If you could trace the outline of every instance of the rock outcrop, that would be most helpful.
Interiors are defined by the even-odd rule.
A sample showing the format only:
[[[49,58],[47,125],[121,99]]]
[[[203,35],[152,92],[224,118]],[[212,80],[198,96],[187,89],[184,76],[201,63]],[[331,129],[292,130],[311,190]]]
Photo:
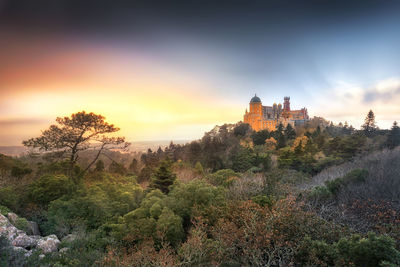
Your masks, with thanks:
[[[50,235],[39,239],[37,244],[37,248],[41,249],[44,253],[49,253],[57,251],[59,246],[60,242],[56,235]]]
[[[0,214],[0,235],[6,238],[9,242],[15,252],[23,253],[25,256],[29,256],[36,250],[41,250],[45,254],[54,252],[58,251],[58,247],[61,243],[56,235],[51,235],[44,237],[37,235],[29,235],[24,231],[17,229],[11,222],[18,222],[18,216],[13,213],[9,213],[6,218],[4,215]],[[31,233],[39,233],[38,227],[36,223],[36,229],[32,229]]]

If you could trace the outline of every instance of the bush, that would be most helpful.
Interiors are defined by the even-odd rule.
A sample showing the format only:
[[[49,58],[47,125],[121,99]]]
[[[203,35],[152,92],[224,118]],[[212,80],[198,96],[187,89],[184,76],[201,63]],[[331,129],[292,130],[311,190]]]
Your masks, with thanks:
[[[0,205],[0,214],[4,215],[5,217],[10,211],[11,213],[11,210],[4,206]]]
[[[366,238],[363,238],[359,235],[353,235],[349,238],[342,238],[337,244],[337,248],[339,253],[343,258],[349,262],[353,262],[357,266],[362,266],[369,267],[378,266],[384,261],[394,264],[399,265],[400,263],[400,252],[395,249],[395,241],[391,238],[387,236],[382,235],[378,236],[374,233],[370,232]]]
[[[162,236],[166,238],[166,239],[172,246],[177,247],[177,246],[182,240],[184,236],[184,231],[182,225],[182,218],[172,212],[169,208],[165,207],[162,211],[162,212],[157,221],[156,228]]]
[[[384,266],[398,266],[400,263],[400,252],[395,249],[395,241],[390,237],[382,235],[378,236],[374,233],[370,232],[367,237],[363,238],[357,234],[342,238],[337,243],[329,244],[320,240],[312,240],[309,238],[305,238],[301,245],[296,257],[299,263],[309,266],[313,266],[317,265],[321,266],[361,266],[365,267]]]
[[[28,223],[28,221],[24,218],[18,217],[18,219],[16,221],[14,226],[17,228],[26,232],[29,230]]]
[[[321,200],[325,199],[329,199],[337,196],[342,189],[351,184],[356,184],[365,182],[368,175],[368,171],[363,169],[356,169],[347,173],[345,176],[331,180],[326,181],[324,186],[318,186],[313,189],[310,194],[310,197],[315,198],[321,199]]]
[[[11,174],[13,177],[22,178],[24,175],[29,174],[32,172],[32,169],[26,167],[14,166],[13,166],[11,170]]]
[[[275,199],[271,196],[262,195],[259,195],[252,197],[251,200],[261,206],[264,207],[266,206],[271,209],[274,203],[275,203]]]
[[[230,185],[236,180],[240,177],[236,172],[230,169],[222,169],[224,170],[220,170],[210,175],[209,175],[208,179],[212,184],[217,186],[221,185],[224,186],[228,186]]]
[[[17,210],[18,203],[19,201],[18,194],[16,194],[15,190],[13,187],[9,186],[8,187],[0,188],[0,204],[13,210]]]
[[[123,184],[119,183],[105,182],[92,185],[88,188],[83,189],[71,196],[66,196],[51,202],[48,209],[47,216],[48,221],[43,225],[47,233],[56,233],[61,236],[71,232],[71,230],[81,227],[91,230],[95,229],[106,223],[116,222],[118,217],[124,215],[130,211],[137,208],[143,197],[143,190],[133,181],[130,183]]]
[[[71,194],[74,190],[73,182],[65,175],[59,174],[61,175],[44,175],[30,185],[29,190],[29,196],[33,202],[43,206],[47,206],[50,202],[59,198],[65,195]]]

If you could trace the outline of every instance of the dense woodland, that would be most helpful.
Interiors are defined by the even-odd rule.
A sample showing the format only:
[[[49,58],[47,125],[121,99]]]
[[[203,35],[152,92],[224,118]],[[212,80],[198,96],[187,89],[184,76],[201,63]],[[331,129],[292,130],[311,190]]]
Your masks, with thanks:
[[[116,127],[105,122],[102,116],[91,113],[80,112],[57,120],[58,125],[53,125],[39,137],[25,141],[24,145],[32,148],[31,153],[13,158],[0,154],[0,212],[4,215],[13,212],[19,215],[21,221],[16,227],[24,231],[24,220],[37,221],[42,236],[54,234],[62,241],[59,248],[65,249],[44,255],[39,249],[27,257],[12,250],[6,238],[0,236],[0,266],[400,266],[400,130],[396,122],[389,131],[376,128],[374,114],[370,111],[361,129],[355,129],[346,123],[336,125],[316,116],[304,125],[296,127],[280,125],[274,132],[263,131],[255,132],[246,124],[241,123],[216,127],[201,139],[184,145],[171,144],[167,147],[145,153],[129,153],[124,150],[128,145],[123,138],[109,135],[118,131]]]

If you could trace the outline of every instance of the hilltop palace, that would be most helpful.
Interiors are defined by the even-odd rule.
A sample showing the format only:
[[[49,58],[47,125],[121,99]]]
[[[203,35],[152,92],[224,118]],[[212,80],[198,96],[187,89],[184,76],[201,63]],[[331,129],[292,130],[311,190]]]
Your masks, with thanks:
[[[244,116],[244,123],[248,123],[255,131],[266,129],[269,131],[275,130],[277,126],[281,123],[286,127],[289,123],[293,126],[304,124],[309,118],[308,113],[306,107],[299,110],[290,110],[290,97],[284,97],[284,104],[282,109],[282,104],[278,104],[274,103],[273,106],[263,106],[260,98],[255,95],[251,100],[249,104],[250,108],[248,113],[247,108]]]

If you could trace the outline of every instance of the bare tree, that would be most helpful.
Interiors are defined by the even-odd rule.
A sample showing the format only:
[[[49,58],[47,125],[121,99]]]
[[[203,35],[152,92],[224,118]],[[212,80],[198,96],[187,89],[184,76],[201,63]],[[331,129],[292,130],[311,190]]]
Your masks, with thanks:
[[[90,169],[93,164],[97,161],[100,155],[105,149],[118,148],[126,148],[130,144],[125,142],[125,137],[110,137],[109,135],[120,130],[112,124],[105,122],[105,117],[92,113],[87,113],[83,111],[71,115],[70,117],[57,117],[56,120],[57,124],[53,124],[46,130],[42,131],[42,135],[36,138],[32,138],[23,142],[23,145],[32,148],[37,148],[42,151],[55,152],[70,162],[70,171],[74,167],[79,157],[79,153],[84,150],[93,149],[98,150],[94,158],[86,167],[83,171],[84,172]]]

